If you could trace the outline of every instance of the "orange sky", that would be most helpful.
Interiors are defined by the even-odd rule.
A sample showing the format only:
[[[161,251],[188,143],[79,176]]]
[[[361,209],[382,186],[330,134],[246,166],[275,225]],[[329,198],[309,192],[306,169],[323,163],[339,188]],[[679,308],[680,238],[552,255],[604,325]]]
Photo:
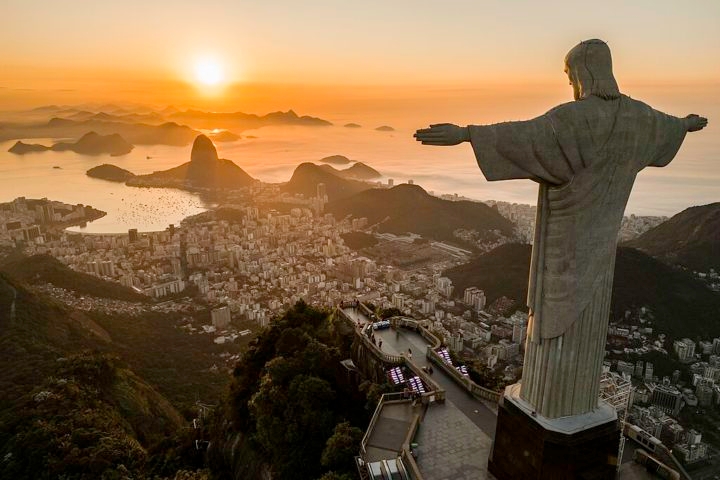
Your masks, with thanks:
[[[421,0],[345,2],[334,0],[214,1],[104,1],[42,2],[35,0],[4,0],[0,22],[0,111],[43,104],[118,101],[254,112],[293,108],[301,113],[317,114],[357,109],[371,114],[373,109],[411,113],[421,106],[445,106],[450,111],[463,112],[463,102],[477,113],[478,106],[501,108],[481,117],[508,115],[524,117],[571,98],[561,66],[565,53],[580,40],[597,36],[608,41],[614,53],[616,75],[622,88],[643,98],[650,92],[667,92],[659,96],[667,102],[673,94],[693,103],[701,90],[716,94],[720,80],[720,1],[695,1],[683,5],[674,1],[608,1],[600,3],[460,0],[444,2]],[[227,76],[223,88],[209,89],[196,84],[193,67],[201,58],[216,58]]]

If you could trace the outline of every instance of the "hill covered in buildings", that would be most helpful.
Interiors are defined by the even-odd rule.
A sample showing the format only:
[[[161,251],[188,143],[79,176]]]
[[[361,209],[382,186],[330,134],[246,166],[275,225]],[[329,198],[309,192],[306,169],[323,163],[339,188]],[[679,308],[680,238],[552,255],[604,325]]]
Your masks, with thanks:
[[[72,291],[79,295],[91,295],[96,297],[139,302],[148,302],[149,298],[115,282],[107,281],[94,276],[72,270],[54,257],[45,254],[41,255],[26,256],[19,254],[15,254],[0,260],[0,270],[16,279],[29,284],[36,285],[43,283],[50,283],[57,287]]]
[[[622,319],[626,311],[645,306],[651,309],[655,318],[655,328],[676,338],[713,335],[720,335],[720,293],[713,291],[686,271],[673,268],[636,249],[619,247],[617,253],[611,309],[613,318]],[[475,286],[485,291],[489,303],[502,296],[514,299],[519,307],[525,307],[531,252],[531,246],[524,244],[505,244],[476,258],[469,263],[447,270],[444,274],[454,282],[456,295],[461,295],[465,288]]]
[[[476,231],[481,239],[493,240],[504,237],[509,239],[514,233],[514,227],[512,223],[500,215],[497,211],[482,203],[465,201],[455,202],[441,199],[430,195],[418,185],[402,184],[390,189],[373,189],[364,191],[347,198],[331,202],[326,206],[326,211],[334,214],[338,219],[350,214],[355,218],[366,217],[370,225],[377,224],[379,231],[400,234],[412,232],[432,239],[456,241],[455,231],[459,229]]]
[[[707,272],[712,268],[720,272],[720,202],[706,205],[690,207],[629,242],[627,245],[636,248],[668,263],[682,266],[689,269],[701,272]]]
[[[200,135],[194,141],[190,157],[190,161],[168,170],[155,172],[147,175],[137,175],[129,179],[127,184],[131,186],[146,187],[171,187],[189,189],[235,189],[250,186],[256,181],[240,167],[230,160],[220,159],[211,140],[206,135]]]

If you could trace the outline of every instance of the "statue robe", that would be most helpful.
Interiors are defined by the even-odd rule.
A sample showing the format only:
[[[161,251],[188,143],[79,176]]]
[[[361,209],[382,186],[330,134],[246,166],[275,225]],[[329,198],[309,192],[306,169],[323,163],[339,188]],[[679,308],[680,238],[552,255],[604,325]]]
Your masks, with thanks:
[[[532,179],[540,184],[527,302],[530,312],[524,367],[520,396],[542,415],[549,418],[586,413],[597,407],[601,371],[605,348],[618,230],[637,173],[646,166],[666,166],[675,156],[686,134],[684,122],[680,119],[657,111],[643,103],[622,95],[616,99],[604,100],[595,96],[561,105],[533,120],[469,127],[471,143],[480,168],[487,180]]]

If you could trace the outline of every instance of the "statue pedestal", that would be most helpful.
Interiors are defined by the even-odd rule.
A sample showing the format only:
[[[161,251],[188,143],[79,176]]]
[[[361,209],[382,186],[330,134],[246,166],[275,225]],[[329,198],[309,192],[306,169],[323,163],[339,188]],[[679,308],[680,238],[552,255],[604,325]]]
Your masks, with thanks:
[[[520,383],[507,387],[499,408],[495,438],[487,469],[499,480],[523,479],[528,480],[611,480],[616,479],[620,433],[620,428],[615,410],[604,402],[594,411],[586,414],[552,419],[533,414],[532,407],[519,398]]]

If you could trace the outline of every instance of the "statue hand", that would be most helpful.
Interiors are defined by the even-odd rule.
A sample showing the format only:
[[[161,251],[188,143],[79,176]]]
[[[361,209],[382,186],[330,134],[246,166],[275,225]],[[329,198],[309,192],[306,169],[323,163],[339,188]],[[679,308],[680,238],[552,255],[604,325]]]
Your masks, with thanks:
[[[430,125],[430,128],[420,129],[415,132],[414,137],[424,145],[450,146],[459,144],[470,140],[468,127],[462,127],[448,123]]]
[[[708,122],[707,118],[705,118],[695,114],[691,114],[684,118],[687,125],[687,129],[689,132],[693,132],[701,130],[706,126]]]

